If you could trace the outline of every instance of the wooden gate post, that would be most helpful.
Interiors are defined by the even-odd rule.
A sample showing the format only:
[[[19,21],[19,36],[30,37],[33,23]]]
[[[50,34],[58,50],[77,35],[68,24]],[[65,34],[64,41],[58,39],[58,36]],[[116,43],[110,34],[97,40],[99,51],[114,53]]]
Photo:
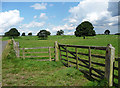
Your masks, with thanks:
[[[51,51],[49,46],[49,61],[51,61]]]
[[[55,42],[55,61],[59,61],[58,56],[58,44],[56,40]]]
[[[25,59],[25,51],[23,47],[23,59]]]
[[[113,63],[115,59],[115,48],[111,46],[113,45],[109,44],[108,43],[106,50],[105,63],[105,77],[108,81],[109,86],[113,86]]]

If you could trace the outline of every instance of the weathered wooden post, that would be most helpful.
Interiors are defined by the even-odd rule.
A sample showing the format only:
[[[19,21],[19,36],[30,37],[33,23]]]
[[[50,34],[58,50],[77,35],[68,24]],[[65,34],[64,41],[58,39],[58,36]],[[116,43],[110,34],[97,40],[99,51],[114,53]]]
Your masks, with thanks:
[[[23,47],[23,59],[25,59],[25,52]]]
[[[19,52],[20,53],[19,45],[19,41],[18,44],[18,57],[20,56]]]
[[[59,45],[59,48],[60,56],[60,60],[62,60],[61,54],[61,50]]]
[[[59,61],[58,54],[58,44],[56,40],[55,42],[55,61]]]
[[[115,48],[111,46],[113,45],[109,44],[108,43],[106,50],[105,64],[105,77],[108,81],[109,86],[113,86],[113,64],[115,57]]]
[[[66,52],[67,64],[68,68],[69,66],[68,54],[67,45],[66,47]]]
[[[76,56],[76,69],[78,69],[78,59],[77,52],[77,48],[75,48]]]
[[[51,51],[49,46],[49,61],[51,61]]]
[[[89,56],[89,74],[91,77],[91,70],[92,72],[91,65],[91,53],[90,46],[88,50]]]

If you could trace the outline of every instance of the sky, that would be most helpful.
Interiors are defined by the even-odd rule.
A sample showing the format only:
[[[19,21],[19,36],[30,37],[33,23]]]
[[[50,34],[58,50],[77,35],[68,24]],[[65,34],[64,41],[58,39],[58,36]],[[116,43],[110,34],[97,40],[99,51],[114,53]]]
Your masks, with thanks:
[[[118,6],[118,2],[111,2],[107,0],[101,0],[101,2],[100,2],[97,0],[88,0],[79,0],[79,2],[13,2],[15,1],[9,2],[5,1],[0,3],[0,35],[4,34],[6,32],[12,28],[16,28],[21,34],[25,31],[26,35],[30,32],[32,32],[34,36],[35,35],[41,30],[46,30],[50,31],[52,35],[55,35],[58,30],[63,30],[65,35],[74,35],[74,31],[75,31],[77,26],[83,22],[86,21],[88,21],[92,23],[94,27],[95,32],[98,34],[103,34],[105,30],[109,29],[112,35],[118,32],[118,26],[120,26],[119,21],[118,23],[120,16]]]

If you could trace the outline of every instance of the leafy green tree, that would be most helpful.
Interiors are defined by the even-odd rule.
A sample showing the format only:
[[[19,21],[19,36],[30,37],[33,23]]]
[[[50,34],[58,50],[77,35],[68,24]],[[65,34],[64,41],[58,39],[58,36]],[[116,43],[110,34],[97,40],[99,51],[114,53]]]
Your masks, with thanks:
[[[41,39],[47,39],[48,35],[52,34],[48,31],[46,30],[40,30],[40,32],[36,35]]]
[[[110,31],[109,30],[105,30],[104,34],[109,35],[110,33]]]
[[[64,33],[64,31],[62,30],[58,30],[60,31],[57,31],[56,35],[63,35]]]
[[[24,31],[21,36],[25,36],[25,35]]]
[[[30,33],[28,33],[29,36],[33,36],[32,35],[31,31]]]
[[[20,31],[19,33],[18,30],[16,28],[12,28],[7,32],[6,31],[5,36],[16,37],[20,35]]]
[[[81,37],[82,35],[85,40],[85,36],[95,36],[96,34],[94,30],[93,31],[94,28],[92,24],[88,21],[85,21],[83,22],[77,26],[76,31],[74,32],[76,37]]]
[[[39,31],[41,32],[37,33],[37,36],[40,34],[38,33],[44,32],[48,35],[52,34],[48,31],[46,30],[41,30]]]

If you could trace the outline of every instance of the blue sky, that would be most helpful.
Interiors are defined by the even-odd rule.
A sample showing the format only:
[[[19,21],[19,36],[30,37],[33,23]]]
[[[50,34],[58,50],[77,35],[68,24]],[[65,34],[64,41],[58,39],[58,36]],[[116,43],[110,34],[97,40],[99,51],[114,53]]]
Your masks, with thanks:
[[[96,0],[93,0],[93,2],[90,2],[90,0],[83,0],[79,2],[2,2],[2,12],[0,12],[0,21],[1,19],[0,28],[0,34],[3,34],[11,28],[14,27],[16,27],[19,31],[21,33],[25,32],[26,34],[30,32],[31,32],[35,35],[36,34],[41,30],[44,29],[49,31],[53,34],[51,35],[55,35],[57,31],[61,29],[65,31],[65,35],[73,35],[76,27],[82,22],[85,21],[89,21],[93,24],[95,32],[101,34],[107,29],[108,29],[112,32],[110,33],[117,33],[118,31],[118,20],[119,14],[117,13],[118,11],[118,6],[117,8],[118,3],[117,2],[113,2],[111,3],[106,0],[107,1],[100,2],[96,2]]]

